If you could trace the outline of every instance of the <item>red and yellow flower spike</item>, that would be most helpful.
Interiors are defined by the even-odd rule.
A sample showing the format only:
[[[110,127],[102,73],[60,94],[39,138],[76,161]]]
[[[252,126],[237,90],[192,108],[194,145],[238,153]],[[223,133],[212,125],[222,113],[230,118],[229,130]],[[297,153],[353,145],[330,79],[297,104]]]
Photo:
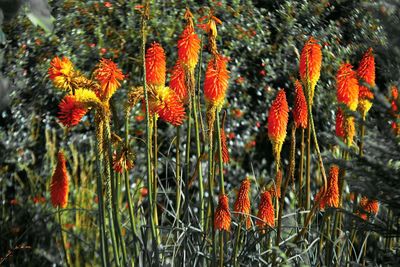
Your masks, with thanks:
[[[50,67],[48,70],[49,77],[53,82],[53,83],[56,87],[67,91],[72,89],[72,85],[71,84],[74,74],[74,68],[72,63],[66,56],[61,59],[57,56],[52,59],[50,63]]]
[[[152,113],[157,113],[160,118],[165,121],[172,124],[172,125],[177,126],[182,124],[185,117],[185,110],[183,104],[176,93],[168,87],[160,86],[150,87],[149,94],[149,108]]]
[[[338,102],[346,105],[350,110],[355,111],[357,108],[358,104],[359,86],[355,71],[352,68],[354,67],[348,63],[343,63],[340,67],[338,71],[336,76],[337,90],[337,98]]]
[[[321,210],[324,210],[326,206],[327,207],[338,207],[339,205],[339,186],[338,182],[339,178],[339,168],[337,165],[333,165],[330,170],[329,172],[328,185],[326,193],[322,195],[324,193],[322,187],[315,197],[315,201],[320,201],[318,200],[322,197],[319,204]]]
[[[69,179],[66,167],[66,161],[63,152],[59,151],[57,155],[57,165],[51,180],[50,192],[52,205],[55,207],[65,208],[68,202],[69,184]]]
[[[273,208],[271,193],[268,191],[264,191],[261,195],[258,214],[257,215],[258,219],[256,221],[256,225],[261,228],[265,227],[267,225],[270,227],[274,227],[274,220],[275,216],[274,207]]]
[[[60,121],[64,126],[71,127],[77,125],[81,120],[88,110],[83,103],[79,102],[74,95],[66,95],[63,99],[58,106],[59,110],[58,117]]]
[[[206,99],[210,105],[215,106],[219,110],[221,109],[226,96],[226,93],[228,88],[229,72],[227,69],[227,63],[228,59],[220,55],[217,55],[211,59],[208,64],[205,76],[204,85],[204,94]]]
[[[300,58],[300,74],[301,80],[303,84],[306,88],[306,93],[310,102],[309,104],[312,105],[313,101],[315,87],[320,77],[320,73],[322,61],[322,54],[321,47],[318,43],[318,41],[311,36],[306,43],[302,50]]]
[[[248,215],[250,214],[251,204],[249,195],[250,191],[250,187],[251,183],[249,179],[247,178],[241,182],[241,185],[237,195],[237,198],[234,204],[234,211],[238,213],[241,213],[246,219],[246,227],[249,228],[251,223]]]
[[[194,69],[197,64],[199,55],[200,47],[200,40],[197,34],[195,33],[193,25],[189,22],[188,24],[180,36],[178,43],[178,57],[182,64],[187,67],[189,71],[194,71]]]
[[[231,219],[231,214],[229,208],[229,201],[228,197],[224,194],[219,195],[219,200],[218,205],[215,212],[214,221],[214,229],[222,231],[222,230],[229,231],[230,231]]]
[[[357,72],[359,78],[364,81],[371,86],[375,86],[375,61],[372,48],[369,48],[367,52],[363,56],[358,67]],[[373,93],[365,86],[361,85],[359,87],[359,100],[358,109],[361,113],[364,120],[366,117],[367,113],[372,106],[372,101],[374,97]]]
[[[298,80],[296,80],[295,85],[295,98],[294,103],[293,116],[296,128],[303,128],[303,129],[307,128],[308,122],[308,115],[306,99],[304,94],[302,85],[301,84]]]
[[[115,92],[120,86],[120,82],[125,78],[122,72],[118,67],[112,60],[108,59],[102,58],[99,63],[98,67],[95,71],[95,78],[99,82],[101,86],[101,90],[100,95],[101,99],[106,101],[110,99]]]
[[[185,80],[185,71],[183,67],[179,61],[175,64],[175,65],[172,70],[170,81],[170,88],[176,93],[183,103],[187,103],[189,99],[189,96]]]
[[[360,207],[365,211],[371,214],[376,215],[378,214],[379,210],[379,202],[376,200],[369,199],[365,196],[363,196],[360,201]]]
[[[166,66],[166,57],[163,49],[159,43],[154,42],[151,46],[147,49],[145,57],[146,73],[146,80],[147,84],[157,86],[165,86]]]
[[[270,108],[268,115],[268,136],[273,146],[273,152],[278,166],[280,161],[280,155],[281,149],[286,137],[287,132],[288,116],[289,109],[285,92],[282,88],[278,93]]]

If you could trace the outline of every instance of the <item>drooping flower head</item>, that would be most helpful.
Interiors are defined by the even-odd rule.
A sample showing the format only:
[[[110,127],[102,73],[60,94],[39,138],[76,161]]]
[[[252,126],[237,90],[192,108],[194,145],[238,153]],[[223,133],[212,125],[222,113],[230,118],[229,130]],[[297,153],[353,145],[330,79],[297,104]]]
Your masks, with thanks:
[[[108,59],[102,58],[99,63],[98,68],[94,71],[96,80],[100,82],[101,88],[101,97],[103,100],[107,100],[111,98],[111,97],[120,86],[120,82],[125,78],[122,72],[118,67],[112,60]]]
[[[339,187],[338,182],[339,172],[339,168],[337,165],[333,165],[330,170],[329,173],[328,181],[328,185],[326,193],[322,195],[324,193],[322,187],[315,197],[315,201],[319,201],[320,200],[319,206],[322,211],[323,209],[324,211],[325,207],[338,207],[339,205]]]
[[[357,72],[359,78],[371,86],[375,86],[375,62],[372,48],[370,48],[363,56],[358,67]],[[373,93],[365,86],[361,84],[359,87],[359,101],[358,108],[361,113],[363,118],[365,119],[367,113],[372,106],[372,102],[371,102],[374,97]]]
[[[227,69],[227,63],[228,59],[220,55],[217,55],[211,59],[208,64],[205,76],[204,85],[204,94],[206,99],[210,105],[215,106],[220,110],[221,109],[226,96],[226,93],[228,88],[229,72]]]
[[[183,67],[181,63],[178,61],[175,65],[172,70],[170,81],[170,88],[175,91],[175,92],[181,100],[183,103],[187,103],[189,99],[189,96],[188,91],[186,85],[185,76],[185,72]]]
[[[58,107],[59,107],[59,111],[58,116],[59,119],[63,125],[69,127],[77,125],[81,120],[88,110],[84,105],[84,104],[78,101],[77,100],[75,96],[71,95],[66,95],[60,103]]]
[[[337,90],[337,98],[338,102],[346,105],[350,110],[355,111],[357,107],[358,103],[359,87],[358,81],[356,76],[356,72],[352,68],[354,67],[348,63],[343,63],[340,67],[338,71],[336,76]]]
[[[278,93],[270,108],[268,115],[268,136],[271,141],[273,146],[273,150],[276,161],[279,162],[280,158],[280,152],[283,144],[286,137],[287,126],[288,122],[288,115],[289,109],[285,92],[282,88]]]
[[[379,210],[379,203],[377,200],[371,199],[366,198],[368,197],[363,196],[361,199],[360,203],[360,207],[365,211],[369,213],[374,215],[378,214]]]
[[[53,82],[56,87],[65,90],[71,90],[72,88],[71,84],[73,76],[74,76],[74,68],[72,63],[66,56],[61,59],[57,56],[52,59],[50,63],[50,67],[48,70],[49,77]]]
[[[258,214],[257,215],[258,219],[256,221],[256,225],[261,228],[265,227],[267,225],[271,227],[274,227],[274,220],[275,216],[271,195],[269,191],[264,191],[261,195]]]
[[[197,34],[195,33],[193,25],[188,24],[182,33],[178,41],[178,57],[182,64],[187,67],[190,71],[194,71],[194,69],[197,64],[199,55],[200,45],[200,40]]]
[[[218,19],[218,18],[214,16],[212,11],[209,12],[211,13],[207,16],[203,17],[199,19],[199,22],[201,22],[208,17],[208,21],[204,24],[199,24],[198,27],[204,30],[208,36],[208,44],[210,52],[213,56],[218,54],[216,42],[216,37],[218,36],[217,29],[217,24],[222,24],[222,21]]]
[[[149,108],[151,112],[157,113],[160,118],[165,121],[170,123],[175,126],[181,125],[185,117],[185,110],[183,104],[176,93],[168,87],[162,86],[151,86],[149,89]]]
[[[51,180],[50,192],[52,205],[55,207],[66,208],[68,201],[69,183],[69,179],[66,167],[66,161],[63,152],[59,151],[57,155],[57,165]]]
[[[302,50],[300,58],[300,75],[302,82],[306,87],[306,92],[309,98],[311,106],[312,105],[315,87],[319,79],[322,61],[322,56],[321,47],[318,43],[318,41],[311,36],[306,43]]]
[[[229,200],[227,196],[223,194],[219,195],[219,200],[218,205],[215,212],[214,221],[214,229],[222,231],[223,230],[228,231],[230,230],[231,218],[231,214],[229,208]]]
[[[295,98],[294,103],[293,116],[296,128],[303,128],[303,129],[307,128],[308,120],[308,116],[307,105],[305,97],[301,83],[297,80],[296,79],[295,86]]]
[[[134,167],[132,157],[134,156],[126,150],[128,149],[123,149],[118,153],[114,152],[113,157],[113,168],[115,172],[122,174],[124,170],[127,170],[128,171]]]
[[[237,198],[234,204],[234,211],[239,213],[246,214],[250,214],[250,209],[251,207],[249,195],[251,182],[248,178],[245,178],[241,183],[239,191],[238,190]]]
[[[147,84],[157,86],[165,86],[166,66],[166,57],[163,49],[159,43],[154,42],[151,46],[147,49],[145,57],[146,73],[146,80]]]

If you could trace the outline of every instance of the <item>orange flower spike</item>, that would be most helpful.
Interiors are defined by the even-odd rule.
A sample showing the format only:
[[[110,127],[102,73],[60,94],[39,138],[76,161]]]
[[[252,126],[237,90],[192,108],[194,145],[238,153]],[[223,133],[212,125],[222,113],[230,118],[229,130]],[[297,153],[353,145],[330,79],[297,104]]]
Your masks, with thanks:
[[[111,97],[120,86],[120,81],[124,80],[124,76],[122,72],[118,67],[112,60],[108,59],[102,58],[98,67],[95,71],[95,76],[96,80],[100,82],[101,88],[101,96],[102,100],[107,100],[111,98]]]
[[[170,88],[176,93],[183,103],[187,103],[189,99],[189,96],[185,81],[185,73],[184,69],[180,63],[179,60],[175,65],[172,70],[170,82]]]
[[[295,86],[295,96],[294,105],[293,116],[296,128],[303,128],[303,129],[307,128],[308,120],[308,115],[306,99],[303,90],[301,83],[297,80],[296,79]]]
[[[218,205],[215,212],[214,223],[214,229],[222,231],[223,230],[228,231],[230,230],[231,218],[231,214],[229,208],[229,201],[227,196],[223,194],[219,195],[219,200]]]
[[[344,120],[345,120],[343,111],[342,110],[339,106],[336,113],[336,123],[335,128],[336,132],[336,136],[343,139],[345,137],[344,124]]]
[[[198,62],[199,53],[200,49],[200,40],[198,36],[194,31],[193,26],[189,24],[184,30],[181,35],[178,41],[178,58],[190,71],[194,71],[194,69]]]
[[[371,86],[375,86],[375,62],[372,48],[370,48],[363,56],[360,62],[357,72],[359,78],[367,83]],[[365,119],[367,113],[372,106],[372,102],[371,101],[374,97],[373,93],[365,86],[361,85],[359,87],[359,101],[358,108],[361,113],[363,118]]]
[[[256,225],[259,227],[263,227],[266,225],[271,226],[269,227],[274,227],[274,219],[275,217],[274,210],[272,202],[272,198],[270,192],[266,191],[261,194],[260,204],[259,205],[259,210],[257,216],[259,219],[256,220]]]
[[[322,197],[320,201],[319,206],[321,210],[324,210],[326,206],[331,207],[338,207],[339,205],[339,189],[338,180],[339,172],[339,168],[337,165],[333,165],[330,170],[329,172],[328,183],[328,187],[326,193],[322,196],[323,191],[322,187],[315,197],[315,201],[317,202]]]
[[[242,181],[239,191],[238,190],[237,198],[234,204],[234,211],[239,213],[248,214],[250,213],[250,209],[251,207],[249,195],[251,182],[248,178],[247,178]]]
[[[58,106],[59,108],[58,118],[64,126],[70,127],[78,124],[86,113],[87,109],[83,104],[76,100],[76,97],[72,95],[67,95],[63,99]]]
[[[322,61],[322,54],[321,47],[318,43],[317,40],[312,37],[310,37],[303,48],[301,53],[300,60],[300,76],[303,83],[306,87],[306,92],[308,95],[310,101],[310,105],[312,105],[315,87],[320,77],[320,73]]]
[[[374,215],[376,215],[379,211],[379,202],[376,200],[371,200],[364,196],[362,198],[360,202],[360,207],[365,211]]]
[[[391,93],[393,100],[397,100],[399,94],[398,92],[398,88],[396,86],[392,86],[391,89]]]
[[[271,141],[273,145],[273,149],[274,155],[276,160],[279,161],[280,157],[280,152],[283,144],[286,137],[287,126],[288,122],[288,115],[289,109],[285,92],[282,88],[278,93],[270,108],[268,115],[268,136]]]
[[[226,94],[228,88],[229,72],[227,69],[227,58],[220,55],[217,55],[211,59],[208,64],[205,76],[204,85],[204,94],[207,101],[213,106],[216,106],[220,110],[222,107]]]
[[[69,58],[64,57],[61,59],[57,56],[52,59],[50,63],[50,67],[48,70],[49,77],[53,82],[55,86],[61,89],[67,90],[71,90],[71,86],[72,78],[74,74],[74,70],[72,62],[68,59]]]
[[[146,73],[146,82],[150,85],[161,86],[165,86],[166,66],[166,57],[163,49],[159,43],[154,42],[151,46],[147,49],[145,57]]]
[[[172,90],[168,87],[160,86],[153,89],[150,95],[149,102],[149,107],[151,111],[157,113],[161,119],[175,126],[181,125],[185,117],[185,110],[183,104],[180,100],[177,94]]]
[[[352,68],[354,67],[348,63],[343,63],[340,67],[338,71],[336,76],[337,90],[337,99],[339,103],[344,103],[350,110],[355,111],[357,107],[358,103],[359,87],[358,81],[356,77],[356,72]]]
[[[57,155],[57,165],[51,180],[50,192],[52,205],[55,207],[65,208],[68,202],[69,182],[69,178],[67,172],[66,165],[66,161],[63,152],[59,151]]]

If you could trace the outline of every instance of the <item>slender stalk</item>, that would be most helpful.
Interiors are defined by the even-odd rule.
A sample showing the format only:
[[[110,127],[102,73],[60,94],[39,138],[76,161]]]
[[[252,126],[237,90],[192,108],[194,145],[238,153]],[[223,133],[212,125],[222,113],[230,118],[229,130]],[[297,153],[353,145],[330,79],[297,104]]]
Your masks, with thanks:
[[[304,141],[304,130],[302,127],[301,132],[301,138],[300,157],[299,169],[298,184],[299,184],[298,189],[298,204],[300,209],[304,208],[303,207],[303,196],[302,191],[303,191],[302,187],[303,183],[304,163],[304,150],[305,146]]]
[[[243,223],[246,219],[245,217],[241,217],[241,218],[235,233],[236,238],[233,253],[233,259],[232,257],[233,264],[231,264],[235,267],[237,266],[237,253],[239,248],[240,240],[241,228]]]
[[[158,136],[157,119],[157,115],[154,115],[152,120],[153,122],[153,147],[154,151],[153,156],[153,177],[152,175],[153,190],[154,196],[153,194],[154,207],[153,211],[154,213],[153,217],[155,222],[155,225],[158,226],[158,212],[157,205],[158,185]],[[158,241],[158,244],[160,244],[160,236],[159,231],[160,230],[156,229]]]
[[[220,251],[219,266],[222,267],[224,266],[224,232],[222,231],[219,232],[220,240]]]
[[[307,133],[306,156],[306,191],[304,207],[307,211],[308,210],[310,209],[311,195],[310,197],[311,187],[311,127],[310,123],[311,119],[312,118],[308,117]]]
[[[103,159],[104,161],[105,186],[106,194],[106,208],[108,215],[110,232],[113,250],[114,255],[114,259],[116,266],[120,266],[119,257],[118,246],[116,236],[116,232],[114,224],[114,214],[112,205],[113,197],[112,199],[111,176],[111,165],[112,159],[111,161],[112,156],[111,147],[111,135],[110,124],[109,120],[108,115],[105,115],[103,119],[104,127],[104,135],[103,152],[105,155]]]
[[[214,219],[214,183],[213,170],[214,166],[213,165],[214,162],[213,157],[214,159],[213,152],[213,132],[210,128],[209,139],[209,147],[208,156],[209,154],[208,163],[208,183],[209,197],[208,216],[206,217],[210,218],[206,221],[206,232],[209,226],[210,227],[211,227],[212,236],[211,234],[212,242],[212,249],[211,253],[212,255],[211,262],[211,266],[216,266],[216,257],[215,250],[216,252],[215,235],[215,230],[213,225]]]
[[[106,219],[105,218],[103,194],[103,183],[102,179],[103,167],[103,155],[102,150],[103,150],[102,146],[103,138],[103,122],[99,118],[100,115],[96,114],[96,157],[96,163],[97,185],[98,207],[99,218],[100,236],[100,244],[101,258],[102,266],[110,266],[108,251],[108,244],[106,240],[107,238],[105,228],[105,224]]]
[[[149,14],[150,4],[148,0],[144,0],[145,7],[142,16],[141,26],[141,30],[142,40],[141,49],[143,76],[143,86],[146,115],[146,137],[147,151],[146,155],[147,169],[147,177],[149,193],[149,198],[150,206],[149,217],[152,236],[153,245],[156,255],[156,265],[159,265],[158,246],[158,238],[157,234],[155,221],[153,217],[154,211],[155,205],[154,207],[153,195],[154,195],[152,183],[152,176],[151,155],[152,151],[151,140],[151,136],[150,127],[151,129],[150,121],[149,106],[148,93],[146,79],[145,53],[146,39],[146,33],[147,21],[149,18]]]
[[[60,228],[60,234],[62,245],[64,257],[66,265],[68,267],[70,266],[68,261],[68,257],[65,245],[64,238],[62,230],[62,220],[60,207],[57,207],[57,211],[59,224]]]
[[[181,127],[177,125],[176,145],[176,215],[175,215],[177,223],[179,224],[180,217],[181,201],[181,194],[182,190],[181,186],[182,186],[181,180],[181,176],[180,155],[180,133]]]
[[[137,245],[136,240],[137,236],[137,232],[135,220],[134,206],[133,206],[130,187],[128,170],[125,168],[124,172],[125,188],[127,195],[129,214],[131,229],[132,232],[134,237],[133,238],[133,250],[134,258],[138,257],[139,253],[137,249]],[[125,123],[125,145],[126,153],[129,153],[129,114],[126,114]],[[134,261],[132,261],[133,266],[134,265]]]
[[[187,122],[187,128],[186,143],[185,164],[186,169],[185,170],[185,180],[184,182],[185,186],[185,190],[184,215],[184,219],[188,224],[188,221],[189,211],[188,211],[190,199],[189,192],[189,186],[190,174],[191,166],[190,162],[191,138],[191,129],[192,109],[190,104],[189,107]]]

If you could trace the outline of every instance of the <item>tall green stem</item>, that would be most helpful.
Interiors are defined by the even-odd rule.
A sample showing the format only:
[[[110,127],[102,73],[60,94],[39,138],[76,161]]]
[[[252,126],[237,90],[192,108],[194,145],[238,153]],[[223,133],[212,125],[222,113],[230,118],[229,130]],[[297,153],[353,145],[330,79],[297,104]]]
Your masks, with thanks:
[[[181,127],[177,125],[176,146],[176,215],[175,215],[177,223],[179,224],[180,217],[181,201],[182,185],[181,180],[180,151],[180,133]]]
[[[66,249],[64,239],[62,228],[62,220],[60,207],[57,207],[57,211],[59,224],[60,228],[60,234],[62,245],[64,257],[66,265],[68,267],[70,266],[68,260],[67,252]]]

